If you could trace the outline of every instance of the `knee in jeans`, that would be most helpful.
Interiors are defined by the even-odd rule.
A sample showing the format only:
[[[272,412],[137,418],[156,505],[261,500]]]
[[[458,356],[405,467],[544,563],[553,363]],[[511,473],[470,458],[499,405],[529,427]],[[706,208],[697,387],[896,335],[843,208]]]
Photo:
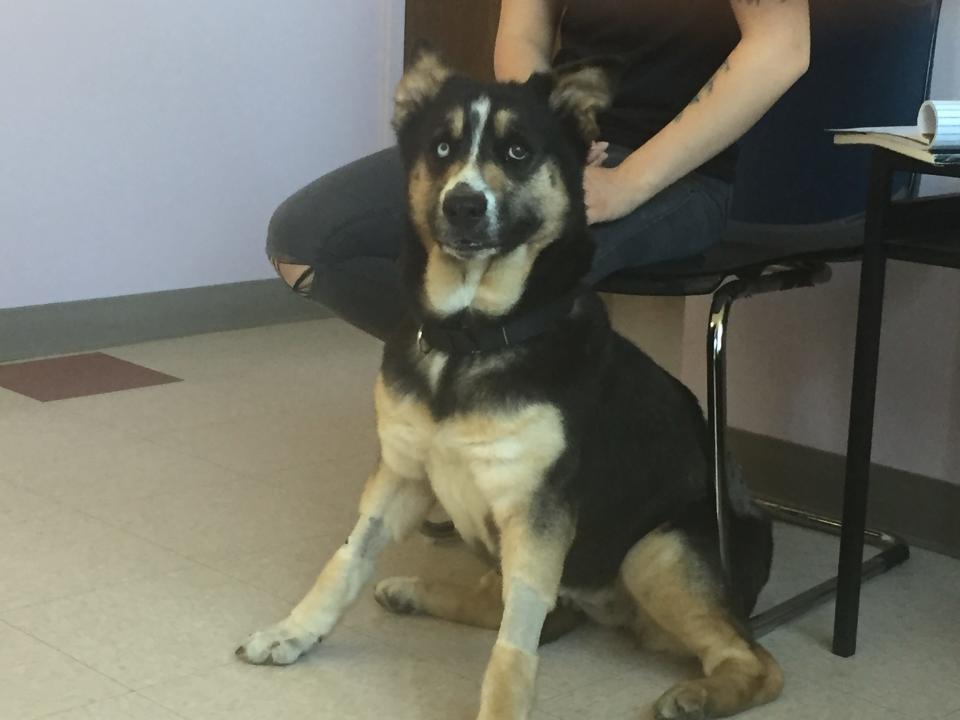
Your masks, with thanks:
[[[307,265],[298,264],[281,261],[275,258],[271,258],[271,263],[280,277],[295,292],[301,295],[307,296],[313,283],[314,273],[314,269]]]
[[[268,225],[266,249],[269,260],[280,278],[292,289],[299,294],[307,295],[313,282],[314,272],[312,266],[285,259],[296,256],[296,241],[290,248],[291,240],[296,240],[301,233],[297,220],[298,206],[298,193],[283,202],[274,212]]]

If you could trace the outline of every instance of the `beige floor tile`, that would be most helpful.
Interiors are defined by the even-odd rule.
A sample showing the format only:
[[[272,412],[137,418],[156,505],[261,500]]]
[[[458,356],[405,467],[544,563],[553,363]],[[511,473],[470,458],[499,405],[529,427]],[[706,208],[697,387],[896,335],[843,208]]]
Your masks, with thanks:
[[[0,527],[0,611],[73,595],[131,578],[148,576],[177,569],[188,564],[186,559],[163,548],[74,511],[58,509],[43,517],[6,527]]]
[[[135,693],[92,703],[80,708],[59,713],[49,716],[49,720],[180,720],[178,716],[154,702]]]
[[[5,388],[0,388],[0,416],[19,410],[29,409],[38,407],[40,403],[33,399],[12,391]]]
[[[109,425],[131,429],[146,437],[180,428],[216,423],[260,413],[262,409],[243,393],[238,391],[237,383],[231,380],[199,381],[190,380],[170,385],[142,388],[102,395],[97,395],[61,401],[62,405],[72,413]]]
[[[883,707],[867,699],[857,697],[827,688],[818,683],[813,683],[797,678],[788,678],[782,697],[767,707],[758,709],[744,715],[744,720],[778,719],[803,720],[917,720],[928,716],[921,714],[902,714]]]
[[[60,649],[88,666],[128,687],[136,689],[171,678],[185,676],[234,661],[234,650],[250,632],[272,622],[286,614],[286,603],[212,570],[198,566],[144,580],[118,584],[102,590],[4,613],[6,622]]]
[[[289,609],[302,598],[311,587],[325,563],[342,544],[346,535],[315,536],[268,550],[248,554],[225,556],[212,562],[211,566],[224,573],[284,601]]]
[[[326,720],[364,720],[389,717],[393,720],[442,720],[475,717],[479,690],[477,685],[449,672],[439,665],[416,660],[394,649],[375,645],[369,639],[344,630],[296,665],[284,668],[251,667],[238,662],[187,679],[164,683],[144,690],[144,694],[190,720],[259,720],[265,717],[308,717]]]
[[[49,499],[20,487],[16,483],[6,480],[10,476],[0,475],[0,528],[40,518],[54,511],[57,506],[53,503]]]
[[[130,497],[121,511],[112,504],[100,509],[91,508],[88,512],[119,528],[190,558],[212,565],[221,559],[266,550],[320,534],[335,534],[345,538],[352,527],[352,502],[347,507],[336,498],[323,502],[310,500],[301,495],[262,482],[225,480],[212,476],[196,477],[190,487],[148,496]]]
[[[9,473],[8,477],[22,490],[41,495],[73,508],[87,512],[108,520],[119,518],[147,498],[164,493],[190,494],[199,483],[214,482],[224,485],[250,482],[249,478],[204,460],[145,441],[93,448],[79,457],[62,457],[42,466],[25,468]]]
[[[128,692],[124,687],[49,646],[5,624],[0,621],[0,717],[11,720],[30,720],[43,717],[62,710],[82,706],[94,701]]]
[[[960,647],[960,623],[955,621],[960,614],[960,562],[928,551],[913,549],[911,559],[888,575],[864,585],[862,600],[868,632],[873,632],[877,638],[889,637],[895,644],[901,645],[908,636],[937,638]],[[894,633],[888,636],[886,628],[890,628]]]
[[[828,579],[836,574],[839,549],[839,540],[831,535],[781,523],[774,523],[774,560],[770,578],[758,601],[756,612],[762,612],[775,604]],[[866,554],[874,553],[871,548]]]
[[[106,447],[115,447],[141,439],[131,431],[105,425],[73,414],[60,407],[58,403],[45,403],[34,406],[0,413],[0,455],[3,472],[10,472],[25,468],[41,468],[61,462],[65,458],[81,458],[92,452],[97,452]]]
[[[368,478],[376,468],[377,460],[376,454],[361,453],[354,456],[335,461],[303,465],[249,476],[253,479],[268,486],[293,494],[306,500],[329,505],[341,514],[343,523],[351,528],[356,518],[363,488]]]
[[[117,348],[112,354],[185,379],[183,383],[43,405],[0,389],[0,615],[38,635],[42,642],[0,622],[0,719],[60,714],[64,719],[207,720],[270,717],[468,719],[476,713],[479,685],[495,634],[429,619],[392,616],[377,606],[368,587],[332,637],[292,668],[254,668],[235,661],[231,651],[249,632],[281,618],[303,594],[354,524],[358,496],[377,458],[371,396],[381,346],[337,320],[291,324]],[[960,562],[917,551],[909,564],[864,586],[859,653],[847,661],[829,654],[832,606],[826,606],[763,638],[787,673],[788,688],[780,701],[742,716],[748,718],[913,720],[920,717],[960,719]],[[641,652],[627,638],[588,627],[544,649],[537,720],[639,717],[671,685],[697,671],[692,665]],[[774,574],[760,604],[765,606],[834,574],[836,539],[778,525]],[[472,584],[486,568],[458,543],[436,544],[417,536],[386,551],[375,577],[417,575]],[[135,686],[154,682],[135,695],[91,668]],[[7,713],[8,694],[17,712]]]
[[[828,604],[796,620],[765,638],[763,642],[780,661],[789,676],[822,688],[827,688],[911,717],[940,717],[954,705],[960,706],[960,632],[955,620],[960,596],[960,562],[917,549],[908,563],[866,583],[863,590],[857,655],[847,660],[830,654],[834,605]],[[778,562],[787,565],[791,559],[810,558],[812,549],[823,545],[824,539],[796,536],[790,545],[782,545]],[[837,556],[835,547],[826,554],[831,560]]]
[[[541,679],[538,683],[539,693],[544,702],[573,690],[586,690],[613,677],[620,677],[627,686],[636,688],[640,685],[639,678],[652,676],[658,678],[664,673],[671,672],[669,684],[675,679],[682,679],[688,665],[641,651],[631,637],[606,629],[594,627],[585,627],[543,649],[541,653]],[[545,704],[544,709],[552,713],[555,706]],[[652,694],[658,697],[659,691]]]
[[[379,357],[381,344],[339,320],[331,319],[275,325],[245,330],[208,334],[109,349],[105,352],[187,380],[213,380],[227,376],[242,376],[256,373],[282,382],[284,373],[296,367],[314,367],[320,373],[349,364],[357,365],[364,358],[372,359],[375,367]]]
[[[832,613],[828,607],[805,618],[804,623],[779,629],[762,641],[780,661],[788,678],[825,690],[843,694],[909,717],[938,717],[960,707],[960,651],[955,643],[942,643],[934,637],[918,637],[902,638],[899,645],[890,642],[891,623],[888,618],[881,627],[862,622],[857,654],[851,658],[838,658],[829,652],[829,629],[832,622]],[[809,629],[814,622],[820,626],[815,633]]]
[[[238,472],[262,475],[282,469],[361,455],[376,458],[375,428],[371,419],[348,416],[325,415],[321,408],[315,411],[281,412],[244,418],[232,421],[177,430],[157,435],[152,439],[157,443],[213,462]]]
[[[120,424],[144,433],[155,434],[264,414],[291,414],[319,423],[332,418],[339,422],[360,420],[359,410],[368,410],[363,415],[372,429],[372,389],[379,363],[380,345],[338,320],[301,323],[179,339],[113,349],[111,354],[177,375],[186,381],[159,393],[155,387],[121,394],[116,399],[102,396],[67,401],[70,410],[109,424]]]
[[[579,720],[585,718],[602,718],[612,720],[633,720],[637,718],[652,719],[651,709],[656,699],[677,682],[694,676],[694,671],[690,667],[670,658],[665,658],[650,654],[643,654],[642,662],[636,664],[629,672],[614,674],[575,688],[570,688],[551,697],[545,697],[541,694],[539,705],[541,709],[562,720]]]

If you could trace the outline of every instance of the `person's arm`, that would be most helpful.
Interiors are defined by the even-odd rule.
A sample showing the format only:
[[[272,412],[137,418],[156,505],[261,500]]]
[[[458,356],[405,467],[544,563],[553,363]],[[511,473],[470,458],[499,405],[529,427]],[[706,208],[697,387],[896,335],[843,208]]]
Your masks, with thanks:
[[[560,0],[502,0],[494,53],[494,67],[496,79],[501,82],[514,81],[525,82],[532,73],[550,70],[551,63],[562,6]],[[587,165],[599,166],[607,157],[608,142],[593,142],[588,152]]]
[[[553,53],[560,8],[559,0],[502,0],[494,53],[494,68],[497,81],[526,81],[532,73],[549,70]]]
[[[808,69],[810,49],[810,26],[808,0],[730,0],[741,32],[741,40],[718,71],[675,120],[633,153],[617,169],[587,168],[585,183],[588,222],[602,222],[622,217],[738,140]]]

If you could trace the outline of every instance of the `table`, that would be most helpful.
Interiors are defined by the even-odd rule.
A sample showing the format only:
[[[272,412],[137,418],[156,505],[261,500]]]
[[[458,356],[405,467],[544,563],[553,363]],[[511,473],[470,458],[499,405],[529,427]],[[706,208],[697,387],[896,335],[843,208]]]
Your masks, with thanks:
[[[886,261],[892,259],[960,269],[960,194],[902,200],[891,200],[892,177],[898,171],[960,178],[960,165],[934,166],[877,146],[872,151],[860,288],[847,452],[840,554],[834,628],[833,653],[843,657],[852,656],[856,650],[861,580],[860,568],[864,544],[880,340]]]

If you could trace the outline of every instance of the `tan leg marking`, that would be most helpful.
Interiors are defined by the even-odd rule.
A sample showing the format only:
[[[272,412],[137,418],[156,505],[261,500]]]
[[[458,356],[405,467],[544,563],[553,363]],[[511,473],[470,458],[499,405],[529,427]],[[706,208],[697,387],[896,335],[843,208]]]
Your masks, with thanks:
[[[376,394],[382,450],[378,468],[366,483],[360,502],[360,516],[351,535],[328,562],[307,594],[293,609],[285,620],[250,636],[236,652],[242,659],[255,664],[289,664],[329,634],[372,576],[378,556],[389,540],[402,540],[419,526],[436,500],[423,471],[423,458],[418,456],[417,405],[405,407],[407,414],[396,412],[397,405],[390,403],[382,378],[378,378]],[[386,420],[379,419],[381,411],[395,410]]]
[[[551,527],[534,529],[528,521],[528,511],[516,516],[502,527],[502,550],[504,614],[499,633],[483,681],[479,720],[526,720],[532,712],[535,698],[535,683],[538,665],[536,649],[540,642],[545,620],[555,606],[565,558],[573,536],[573,524],[564,520],[558,512]]]
[[[768,652],[743,636],[720,603],[692,552],[679,534],[657,530],[641,540],[628,554],[622,567],[622,581],[638,603],[638,614],[658,626],[662,632],[653,634],[654,642],[671,650],[676,645],[701,659],[705,678],[680,683],[663,695],[655,706],[656,716],[665,720],[728,716],[757,705],[768,703],[779,695],[783,682],[782,672]]]
[[[477,720],[527,720],[530,716],[535,700],[535,685],[539,659],[538,655],[527,653],[515,647],[498,641],[494,646],[485,674],[481,691],[481,708]]]

